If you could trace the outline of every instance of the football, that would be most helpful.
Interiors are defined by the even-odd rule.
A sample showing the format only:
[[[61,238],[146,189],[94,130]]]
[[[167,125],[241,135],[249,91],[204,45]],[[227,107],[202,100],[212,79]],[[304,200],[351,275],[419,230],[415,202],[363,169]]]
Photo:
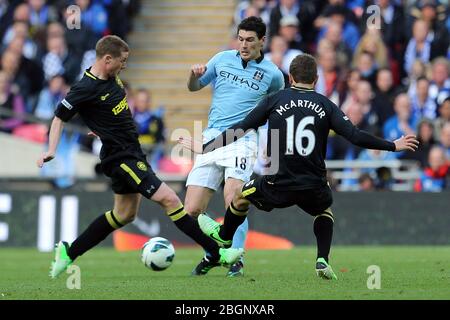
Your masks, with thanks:
[[[141,252],[141,259],[146,267],[155,271],[161,271],[167,269],[172,263],[175,256],[175,249],[170,241],[162,237],[153,237],[143,245]]]

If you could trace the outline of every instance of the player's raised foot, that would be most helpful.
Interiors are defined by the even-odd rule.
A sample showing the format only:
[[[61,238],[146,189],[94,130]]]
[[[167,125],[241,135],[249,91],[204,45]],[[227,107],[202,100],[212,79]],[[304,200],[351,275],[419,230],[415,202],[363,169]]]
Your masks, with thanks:
[[[329,264],[326,262],[324,258],[318,258],[316,264],[316,274],[321,278],[329,280],[337,280],[337,276],[336,275]]]
[[[224,249],[226,248],[220,248],[219,251],[220,256],[219,263],[223,266],[227,267],[231,266],[237,262],[242,256],[244,253],[244,249],[240,248],[239,249],[235,248],[230,248]]]
[[[199,264],[195,267],[191,273],[191,275],[197,276],[206,275],[213,267],[220,266],[220,263],[211,261],[207,256],[204,256]]]
[[[244,275],[244,268],[243,259],[241,258],[229,268],[229,270],[227,274],[227,277],[239,277]]]
[[[241,249],[227,248],[229,249],[219,248],[219,261],[213,261],[205,255],[197,266],[193,270],[190,275],[198,276],[205,275],[213,268],[221,265],[227,267],[232,265],[236,263],[242,256],[245,250]]]
[[[232,240],[225,240],[220,237],[219,233],[222,225],[211,218],[205,214],[200,214],[198,217],[198,222],[199,226],[203,233],[212,239],[216,241],[219,245],[219,246],[224,247],[226,248],[231,246],[232,242]]]
[[[69,244],[67,242],[61,241],[55,245],[55,258],[51,264],[51,266],[50,277],[54,279],[55,278],[60,274],[66,270],[68,266],[72,263],[72,261],[68,255]]]

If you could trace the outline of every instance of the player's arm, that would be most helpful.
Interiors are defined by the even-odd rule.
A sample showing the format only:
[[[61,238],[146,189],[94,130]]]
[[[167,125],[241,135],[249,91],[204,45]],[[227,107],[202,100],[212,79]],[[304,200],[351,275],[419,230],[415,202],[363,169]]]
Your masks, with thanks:
[[[37,162],[38,167],[42,167],[44,163],[52,160],[55,156],[58,144],[59,144],[61,134],[64,127],[64,122],[68,121],[76,114],[83,103],[87,103],[91,97],[91,91],[79,84],[73,86],[65,98],[60,102],[55,111],[55,116],[50,127],[48,148],[47,152],[43,153]]]
[[[375,136],[363,130],[361,130],[354,126],[349,119],[337,106],[333,105],[332,108],[331,119],[331,128],[338,134],[344,137],[352,143],[360,147],[370,149],[384,150],[398,152],[407,150],[414,151],[417,149],[419,143],[414,135],[410,135],[404,136],[392,142]]]
[[[196,64],[192,66],[190,71],[190,75],[188,79],[188,84],[187,84],[189,91],[194,92],[192,91],[197,91],[203,88],[204,86],[199,82],[200,77],[204,75],[207,69],[207,65],[198,64]]]
[[[55,116],[51,124],[49,135],[49,137],[48,150],[41,155],[37,162],[38,167],[41,168],[45,162],[51,161],[55,156],[57,147],[59,143],[62,131],[64,126],[64,122],[59,118]]]
[[[214,57],[210,59],[206,65],[200,64],[196,64],[191,67],[190,73],[187,84],[189,91],[197,91],[208,85],[212,81],[216,78],[216,72],[215,67],[218,62],[223,54],[223,52],[218,52]]]
[[[207,153],[232,143],[238,139],[244,136],[248,133],[248,130],[257,130],[261,126],[265,124],[270,114],[270,101],[269,97],[266,97],[241,121],[232,126],[226,130],[220,135],[214,139],[203,145],[203,153]]]

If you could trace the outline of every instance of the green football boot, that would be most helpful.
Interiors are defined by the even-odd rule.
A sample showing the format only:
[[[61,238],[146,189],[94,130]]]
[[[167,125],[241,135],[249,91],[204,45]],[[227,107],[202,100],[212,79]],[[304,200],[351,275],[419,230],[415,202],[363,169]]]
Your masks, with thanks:
[[[321,278],[329,280],[337,280],[337,276],[336,275],[333,271],[331,266],[326,262],[324,258],[318,258],[316,264],[316,274]]]
[[[232,265],[239,261],[243,254],[245,250],[241,249],[228,248],[230,249],[219,248],[219,261],[211,261],[210,258],[205,255],[200,262],[194,269],[190,274],[196,276],[201,276],[205,275],[213,268],[219,266],[223,266],[227,267]]]
[[[231,246],[232,242],[232,240],[223,240],[219,235],[221,224],[217,222],[205,214],[200,214],[198,217],[198,222],[199,226],[203,233],[209,237],[217,242],[219,246],[227,248]]]
[[[60,274],[66,270],[68,266],[72,263],[72,261],[68,255],[69,244],[67,242],[61,241],[55,245],[55,258],[51,264],[51,266],[50,277],[54,279],[55,278]]]
[[[244,249],[240,248],[230,248],[224,249],[226,248],[220,248],[219,251],[220,256],[219,263],[223,266],[228,267],[236,263],[241,258],[244,253]]]

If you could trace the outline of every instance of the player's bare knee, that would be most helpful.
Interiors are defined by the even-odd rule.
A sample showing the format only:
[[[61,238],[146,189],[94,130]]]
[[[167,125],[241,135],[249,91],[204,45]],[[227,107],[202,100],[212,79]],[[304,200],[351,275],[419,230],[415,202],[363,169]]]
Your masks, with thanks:
[[[242,187],[240,188],[235,190],[235,192],[233,198],[233,203],[237,204],[236,203],[241,201],[241,200],[245,199],[243,195],[242,194]]]
[[[164,196],[159,202],[161,206],[165,208],[167,211],[178,207],[181,205],[181,201],[175,192],[171,190],[172,191],[167,192]]]
[[[124,225],[128,224],[132,222],[133,222],[137,215],[137,210],[129,209],[127,210],[115,210],[114,213],[117,214],[118,218],[120,219],[120,223]]]
[[[249,205],[249,201],[245,199],[246,198],[242,195],[242,191],[240,188],[238,191],[237,189],[233,199],[233,205],[236,209],[240,210],[244,210],[248,209]]]
[[[236,197],[233,201],[233,205],[236,209],[241,210],[247,210],[249,207],[250,202],[244,198],[242,197]]]
[[[192,199],[186,198],[185,200],[184,207],[186,212],[191,216],[195,218],[196,218],[207,209],[200,204],[196,202],[198,201],[193,201]]]
[[[236,196],[241,194],[243,183],[242,181],[234,179],[230,179],[226,181],[226,186],[224,190],[224,195],[225,207],[227,208],[236,197]]]
[[[229,207],[232,201],[234,201],[234,200],[236,196],[235,194],[231,194],[231,195],[226,196],[224,200],[225,200],[225,209]]]
[[[204,212],[204,209],[198,206],[192,205],[189,203],[185,203],[185,211],[191,216],[195,218],[197,218],[200,214]]]
[[[137,215],[137,213],[131,213],[126,216],[126,220],[125,222],[126,224],[130,223],[134,221]]]

